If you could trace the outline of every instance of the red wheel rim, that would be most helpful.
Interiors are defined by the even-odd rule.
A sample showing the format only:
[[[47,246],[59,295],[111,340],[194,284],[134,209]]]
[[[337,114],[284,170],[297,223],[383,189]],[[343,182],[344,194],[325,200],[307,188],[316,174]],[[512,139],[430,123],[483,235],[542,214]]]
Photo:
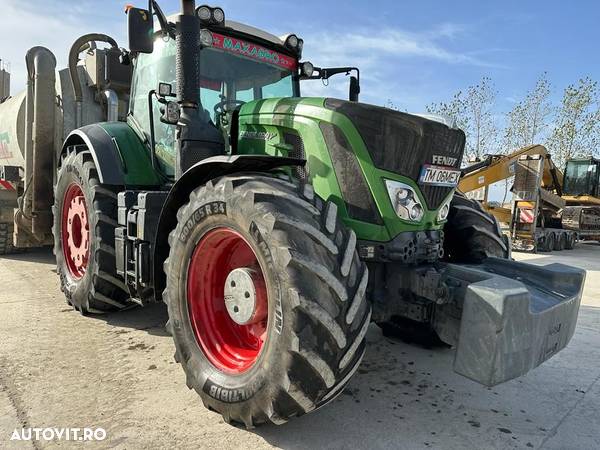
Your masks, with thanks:
[[[63,253],[70,275],[77,280],[82,278],[85,274],[89,260],[89,251],[90,237],[87,208],[84,195],[81,187],[77,184],[73,183],[68,187],[63,200],[61,232]]]
[[[240,374],[249,370],[256,362],[266,341],[268,318],[268,299],[264,277],[255,253],[247,241],[237,232],[228,228],[217,228],[208,232],[197,245],[193,253],[188,269],[187,298],[190,321],[197,343],[209,361],[218,369],[226,373]],[[243,294],[252,301],[252,316],[247,323],[241,323],[232,316],[232,298],[230,286],[232,275],[252,273],[252,297],[247,291]],[[226,305],[226,288],[228,301]]]

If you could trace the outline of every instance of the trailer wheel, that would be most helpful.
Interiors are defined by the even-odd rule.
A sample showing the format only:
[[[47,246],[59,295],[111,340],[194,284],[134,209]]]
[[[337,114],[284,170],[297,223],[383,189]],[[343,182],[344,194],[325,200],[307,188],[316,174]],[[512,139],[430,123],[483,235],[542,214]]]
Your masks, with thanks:
[[[565,249],[566,247],[566,234],[564,233],[559,233],[555,238],[554,248],[552,248],[556,251],[561,251]]]
[[[114,188],[101,185],[93,159],[89,151],[71,151],[61,161],[54,193],[55,201],[53,208],[54,222],[53,226],[54,242],[54,252],[57,262],[57,271],[60,277],[61,287],[69,304],[82,313],[102,313],[126,308],[128,297],[124,283],[116,277],[114,241],[114,231],[117,224],[117,194]]]
[[[545,235],[545,238],[543,244],[539,250],[542,252],[551,252],[554,250],[556,241],[555,234],[551,232],[550,232]]]
[[[368,273],[365,264],[359,260],[356,250],[356,235],[338,220],[335,204],[322,202],[308,185],[299,186],[280,179],[253,174],[224,177],[196,189],[177,214],[178,225],[169,235],[170,253],[164,264],[167,280],[164,297],[169,313],[168,329],[175,341],[175,358],[185,370],[188,387],[196,390],[205,406],[220,413],[226,421],[242,423],[249,428],[262,423],[283,423],[293,417],[307,413],[329,402],[340,393],[361,362],[365,348],[365,335],[370,322],[371,309],[365,298]]]
[[[0,223],[0,255],[6,255],[14,253],[18,251],[13,245],[13,223]]]
[[[574,233],[568,233],[566,237],[565,250],[573,250],[576,244],[576,238]]]
[[[469,199],[462,193],[457,190],[452,201],[447,223],[444,229],[445,237],[444,241],[445,259],[451,262],[464,263],[478,263],[489,257],[510,258],[510,245],[507,237],[502,234],[499,224],[495,217],[485,211],[477,201]]]

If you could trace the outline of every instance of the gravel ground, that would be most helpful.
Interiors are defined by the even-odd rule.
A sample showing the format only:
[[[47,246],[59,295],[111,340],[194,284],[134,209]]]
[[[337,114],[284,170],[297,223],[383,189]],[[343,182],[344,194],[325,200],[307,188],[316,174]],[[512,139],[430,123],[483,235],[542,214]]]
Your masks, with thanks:
[[[0,325],[0,448],[70,448],[82,445],[71,441],[9,441],[15,427],[103,427],[108,435],[104,442],[85,442],[87,448],[284,448],[288,449],[327,448],[518,448],[577,449],[600,448],[600,245],[584,243],[575,250],[549,255],[514,254],[515,258],[541,264],[558,261],[587,269],[588,277],[576,335],[564,351],[526,376],[489,390],[452,372],[453,351],[446,349],[427,350],[384,338],[376,326],[372,326],[367,337],[369,345],[363,364],[343,394],[328,407],[279,427],[268,426],[248,431],[225,424],[219,415],[204,409],[196,394],[186,388],[182,370],[172,360],[174,348],[170,337],[163,331],[167,313],[162,305],[99,317],[84,317],[68,308],[59,289],[51,253],[43,250],[0,260],[0,303],[2,318]]]

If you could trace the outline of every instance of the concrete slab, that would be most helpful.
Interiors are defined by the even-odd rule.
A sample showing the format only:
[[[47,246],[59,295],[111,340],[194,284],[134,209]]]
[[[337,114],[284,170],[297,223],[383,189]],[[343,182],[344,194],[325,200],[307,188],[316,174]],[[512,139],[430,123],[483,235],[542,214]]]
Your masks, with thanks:
[[[489,390],[452,372],[452,350],[419,348],[385,338],[376,326],[372,326],[367,337],[369,345],[363,364],[343,394],[328,407],[279,427],[269,426],[250,432],[225,424],[218,415],[204,409],[198,397],[186,388],[182,371],[173,361],[173,343],[163,330],[167,312],[162,305],[96,318],[84,317],[68,308],[58,287],[51,253],[43,250],[0,260],[0,448],[6,448],[11,431],[17,426],[102,427],[107,431],[107,441],[85,444],[91,448],[284,448],[288,449],[355,448],[382,449],[399,448],[466,448],[599,448],[600,357],[600,245],[585,244],[573,251],[549,255],[514,254],[516,259],[542,264],[558,261],[585,268],[589,275],[577,331],[566,350],[526,376]],[[72,448],[74,442],[39,442],[37,448]],[[32,448],[29,442],[14,448]]]

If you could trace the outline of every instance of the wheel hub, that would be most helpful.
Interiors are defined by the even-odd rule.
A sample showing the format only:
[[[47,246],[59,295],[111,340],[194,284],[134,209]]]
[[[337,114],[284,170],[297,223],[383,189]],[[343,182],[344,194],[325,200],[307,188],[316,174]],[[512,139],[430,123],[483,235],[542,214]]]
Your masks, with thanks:
[[[266,312],[262,307],[265,303],[257,300],[257,284],[261,284],[260,275],[254,270],[247,268],[238,268],[231,271],[227,277],[225,282],[224,293],[224,298],[227,311],[232,320],[240,325],[245,325],[258,322],[264,319]],[[258,292],[264,291],[264,286],[259,286]]]
[[[84,195],[80,186],[72,183],[66,191],[63,203],[62,224],[62,246],[66,264],[72,277],[78,279],[82,278],[86,271],[89,259],[90,233],[89,228],[87,208]]]
[[[190,323],[197,342],[206,357],[215,368],[224,372],[238,374],[246,372],[256,363],[267,339],[268,317],[268,296],[263,274],[255,252],[246,239],[238,232],[230,228],[222,227],[207,232],[197,244],[190,259],[187,276],[187,300]]]

